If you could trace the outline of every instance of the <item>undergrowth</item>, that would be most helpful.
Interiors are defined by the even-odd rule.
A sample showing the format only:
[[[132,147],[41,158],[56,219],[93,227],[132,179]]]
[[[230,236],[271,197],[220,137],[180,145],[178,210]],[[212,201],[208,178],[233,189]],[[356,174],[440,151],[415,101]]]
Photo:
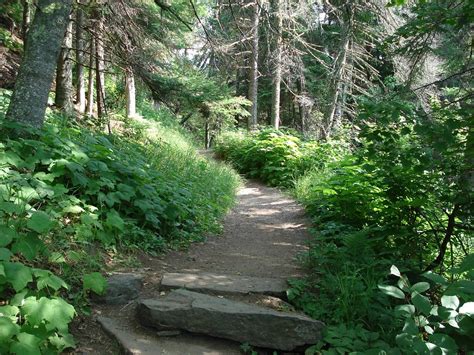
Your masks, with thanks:
[[[393,98],[389,101],[365,102],[358,117],[364,120],[364,128],[359,134],[351,152],[345,142],[336,141],[323,143],[303,140],[291,132],[277,132],[269,130],[248,134],[242,132],[225,134],[218,141],[217,152],[241,172],[275,186],[289,188],[299,201],[303,203],[313,221],[313,238],[304,260],[309,272],[305,279],[290,280],[289,298],[291,302],[311,316],[326,322],[328,326],[323,341],[308,350],[307,354],[386,353],[400,354],[412,351],[418,354],[472,352],[474,328],[474,265],[472,257],[472,192],[466,179],[470,170],[466,140],[469,119],[466,110],[445,109],[433,102],[433,121],[429,122],[420,119],[411,103]],[[370,120],[376,120],[377,124],[369,124]]]
[[[13,125],[2,119],[7,106],[9,93],[3,91],[0,96],[0,123],[3,127],[0,147],[0,352],[27,353],[57,352],[74,345],[67,326],[75,314],[74,308],[65,301],[67,293],[75,305],[84,306],[83,300],[88,291],[103,292],[104,282],[97,270],[103,270],[105,259],[133,250],[158,253],[171,248],[184,247],[220,230],[220,219],[232,205],[239,178],[231,169],[198,156],[192,144],[174,127],[159,122],[160,114],[152,114],[149,120],[122,124],[119,135],[111,135],[74,123],[72,119],[53,112],[47,113],[47,122],[42,130],[25,129],[20,137],[9,136]]]

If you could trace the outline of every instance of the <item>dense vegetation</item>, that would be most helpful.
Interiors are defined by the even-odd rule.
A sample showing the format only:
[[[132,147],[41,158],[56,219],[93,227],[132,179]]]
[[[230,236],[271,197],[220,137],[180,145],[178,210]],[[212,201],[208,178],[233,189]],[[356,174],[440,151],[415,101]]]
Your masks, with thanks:
[[[293,280],[289,295],[290,299],[309,314],[332,324],[325,338],[326,343],[315,347],[315,351],[328,345],[340,353],[372,349],[408,352],[414,347],[420,352],[427,351],[427,345],[450,352],[472,350],[474,285],[474,261],[472,252],[471,196],[466,193],[464,176],[470,168],[466,160],[466,109],[446,109],[437,104],[432,107],[434,120],[428,123],[417,119],[417,112],[408,101],[389,101],[366,102],[361,111],[359,119],[378,118],[378,126],[368,126],[360,133],[357,146],[351,147],[341,141],[318,142],[280,131],[265,130],[248,135],[241,132],[222,135],[215,151],[248,176],[261,179],[272,185],[287,188],[305,205],[314,222],[312,247],[304,259],[311,272],[305,280]],[[435,313],[433,306],[440,298],[441,304]],[[393,276],[388,277],[390,269],[393,275],[401,278],[399,282]],[[422,294],[428,290],[430,299]]]
[[[195,143],[206,147],[215,146],[215,151],[243,174],[289,191],[305,206],[313,222],[313,239],[304,261],[309,271],[307,278],[291,281],[289,299],[306,313],[329,324],[323,341],[308,349],[307,353],[467,353],[474,350],[474,276],[472,208],[474,199],[473,43],[474,3],[469,0],[363,0],[351,1],[267,0],[199,1],[123,0],[5,0],[0,2],[0,267],[0,353],[32,354],[58,353],[75,344],[67,326],[77,313],[88,314],[88,293],[105,291],[103,272],[123,262],[136,252],[157,253],[184,246],[219,230],[219,221],[232,204],[239,178],[233,170],[198,156]]]
[[[44,128],[31,137],[3,139],[0,149],[0,228],[2,236],[0,252],[1,267],[0,280],[1,299],[12,298],[8,305],[2,308],[1,352],[32,353],[38,349],[42,352],[60,350],[74,343],[67,331],[67,324],[76,312],[60,297],[68,291],[79,311],[87,311],[86,294],[89,289],[98,293],[102,292],[105,283],[98,272],[104,272],[106,263],[112,267],[134,251],[158,253],[170,248],[182,247],[211,233],[219,231],[220,219],[233,203],[234,193],[240,179],[230,169],[198,156],[188,137],[176,127],[166,127],[166,112],[149,117],[141,123],[123,127],[114,137],[70,122],[69,118],[50,111]],[[4,91],[1,95],[1,121],[10,95]],[[15,127],[3,122],[3,135],[7,135]]]

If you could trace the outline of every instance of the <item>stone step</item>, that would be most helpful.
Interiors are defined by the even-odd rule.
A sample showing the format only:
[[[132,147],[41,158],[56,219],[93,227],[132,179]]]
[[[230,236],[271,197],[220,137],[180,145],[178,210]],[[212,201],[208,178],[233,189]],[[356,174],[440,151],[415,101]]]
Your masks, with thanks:
[[[301,314],[286,312],[280,312],[253,305],[181,289],[172,291],[163,298],[144,300],[139,302],[137,309],[138,320],[141,324],[162,330],[181,329],[189,332],[209,335],[215,337],[228,339],[243,343],[248,343],[254,346],[289,351],[301,346],[315,344],[321,339],[321,334],[324,324]]]
[[[123,353],[129,355],[230,355],[241,355],[240,344],[226,340],[189,334],[183,334],[173,337],[167,337],[159,336],[151,331],[143,330],[132,325],[125,324],[121,321],[115,319],[104,317],[98,317],[98,321],[106,332],[119,343]]]
[[[288,287],[286,280],[274,278],[269,278],[251,277],[235,275],[222,275],[210,273],[201,273],[197,274],[189,273],[165,273],[162,278],[160,289],[165,290],[184,288],[193,291],[211,294],[228,294],[243,295],[252,293],[272,296],[286,299],[286,291]]]

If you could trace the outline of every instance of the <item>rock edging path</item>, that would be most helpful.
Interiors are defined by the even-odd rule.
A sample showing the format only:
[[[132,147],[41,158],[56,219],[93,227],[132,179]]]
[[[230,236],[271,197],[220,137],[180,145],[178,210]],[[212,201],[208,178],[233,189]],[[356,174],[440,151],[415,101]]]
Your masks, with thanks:
[[[188,251],[172,252],[160,258],[144,257],[143,261],[147,268],[144,274],[144,286],[139,295],[137,314],[134,310],[136,303],[130,302],[121,308],[115,306],[105,307],[99,321],[107,332],[118,340],[126,354],[240,354],[240,342],[245,342],[245,330],[239,335],[239,327],[245,327],[241,320],[247,320],[257,326],[248,331],[248,344],[283,350],[292,350],[297,346],[314,343],[319,339],[323,324],[296,313],[287,311],[292,308],[282,300],[287,278],[302,276],[302,271],[294,257],[306,249],[305,244],[309,237],[306,227],[308,224],[301,206],[277,190],[250,181],[238,192],[238,203],[225,219],[222,236],[209,238],[207,242],[192,245]],[[196,309],[182,312],[176,303],[165,301],[185,297],[202,300],[212,312],[198,311],[202,320],[202,330],[196,320],[187,322],[186,317],[195,317]],[[157,304],[161,307],[176,307],[177,311],[185,320],[175,321],[171,312],[167,321],[154,318],[155,324],[149,324],[150,313],[143,304]],[[212,324],[212,319],[204,319],[208,315],[215,320],[226,318],[225,331],[221,332]],[[140,324],[153,326],[159,330],[143,329]],[[284,319],[286,331],[277,325]],[[234,310],[240,310],[247,315],[234,315]],[[186,288],[193,291],[172,291],[180,288]],[[209,338],[209,335],[227,339]],[[264,335],[263,339],[258,335],[259,331]],[[136,295],[133,291],[124,294]],[[247,308],[243,303],[251,304]]]

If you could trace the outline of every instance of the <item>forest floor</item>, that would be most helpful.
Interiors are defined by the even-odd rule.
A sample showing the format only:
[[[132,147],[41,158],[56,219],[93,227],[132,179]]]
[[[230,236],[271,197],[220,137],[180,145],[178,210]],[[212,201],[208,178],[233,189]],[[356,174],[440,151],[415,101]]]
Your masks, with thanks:
[[[205,242],[194,244],[186,251],[174,251],[160,257],[141,255],[140,259],[142,267],[136,271],[145,274],[144,285],[141,297],[147,298],[160,296],[159,286],[162,275],[167,272],[186,272],[195,273],[210,272],[216,274],[279,278],[286,279],[301,276],[303,272],[297,260],[297,255],[306,250],[306,242],[309,237],[307,229],[308,223],[303,208],[292,199],[276,189],[254,182],[248,182],[239,190],[237,204],[225,219],[222,235],[208,238]],[[73,332],[78,342],[77,354],[117,354],[117,346],[108,340],[98,325],[94,323],[92,319],[77,322]],[[94,315],[103,315],[121,319],[122,325],[128,322],[135,327],[133,307],[124,306],[102,306],[94,308]],[[259,303],[255,298],[252,302]]]

